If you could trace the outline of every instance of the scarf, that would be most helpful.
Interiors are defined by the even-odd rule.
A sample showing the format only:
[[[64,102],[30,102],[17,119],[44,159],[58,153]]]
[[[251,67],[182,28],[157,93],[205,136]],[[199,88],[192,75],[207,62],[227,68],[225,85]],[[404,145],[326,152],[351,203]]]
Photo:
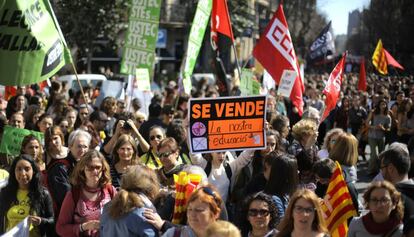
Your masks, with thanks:
[[[386,222],[382,223],[376,223],[373,218],[372,213],[370,212],[362,217],[362,221],[365,228],[370,234],[376,235],[387,234],[394,230],[399,224],[400,226],[401,221],[396,219],[394,216],[390,216],[390,217]]]

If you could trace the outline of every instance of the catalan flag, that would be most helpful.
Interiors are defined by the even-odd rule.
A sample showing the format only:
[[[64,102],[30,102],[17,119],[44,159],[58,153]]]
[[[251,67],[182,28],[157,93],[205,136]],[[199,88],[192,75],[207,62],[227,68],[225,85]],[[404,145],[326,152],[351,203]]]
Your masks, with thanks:
[[[175,202],[173,216],[172,223],[176,224],[180,224],[184,216],[186,211],[185,209],[186,203],[190,196],[196,189],[198,185],[201,181],[201,175],[197,174],[188,174],[185,172],[181,172],[177,175],[174,174],[174,178],[176,190]]]
[[[325,219],[327,224],[328,229],[332,237],[343,237],[347,236],[348,229],[347,220],[349,218],[358,215],[356,211],[353,204],[352,199],[342,174],[342,170],[338,162],[336,162],[336,167],[332,176],[329,183],[322,207],[325,215]]]
[[[372,57],[372,63],[374,66],[378,71],[380,73],[384,75],[387,75],[388,73],[386,56],[384,51],[383,49],[383,45],[381,39],[380,39],[377,44],[376,48]]]

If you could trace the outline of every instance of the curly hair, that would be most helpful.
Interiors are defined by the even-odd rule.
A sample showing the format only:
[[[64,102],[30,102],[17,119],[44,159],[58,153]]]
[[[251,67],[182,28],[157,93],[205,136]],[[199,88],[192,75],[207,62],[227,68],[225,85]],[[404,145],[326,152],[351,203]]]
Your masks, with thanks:
[[[326,134],[324,138],[323,145],[322,147],[326,149],[329,153],[330,152],[329,143],[330,143],[333,136],[338,135],[344,132],[342,128],[335,128],[330,130],[326,133]]]
[[[110,170],[108,163],[107,163],[105,158],[99,151],[93,150],[88,150],[90,151],[86,152],[82,158],[76,165],[74,169],[70,178],[71,184],[78,187],[82,186],[86,184],[86,179],[85,170],[87,166],[91,163],[92,159],[97,158],[101,161],[102,167],[102,175],[99,181],[99,187],[103,188],[105,185],[111,183],[111,179]]]
[[[366,208],[369,209],[369,202],[371,197],[371,193],[376,189],[386,189],[390,195],[392,203],[395,205],[395,208],[391,211],[390,216],[394,216],[398,220],[402,220],[404,212],[404,209],[401,198],[401,193],[396,190],[395,186],[391,183],[387,181],[382,181],[378,182],[374,182],[370,184],[367,189],[363,195],[364,203]]]
[[[292,134],[295,139],[299,141],[301,141],[305,135],[309,135],[313,133],[314,132],[318,131],[318,126],[316,122],[314,120],[310,119],[302,119],[293,126],[292,130]]]
[[[239,226],[241,230],[243,236],[247,236],[248,234],[252,229],[252,227],[248,219],[248,213],[250,206],[253,201],[261,201],[267,203],[269,209],[270,219],[268,226],[269,229],[275,229],[279,221],[279,216],[276,205],[275,204],[271,196],[266,194],[262,192],[259,192],[254,194],[250,195],[243,200],[242,206],[239,224]]]

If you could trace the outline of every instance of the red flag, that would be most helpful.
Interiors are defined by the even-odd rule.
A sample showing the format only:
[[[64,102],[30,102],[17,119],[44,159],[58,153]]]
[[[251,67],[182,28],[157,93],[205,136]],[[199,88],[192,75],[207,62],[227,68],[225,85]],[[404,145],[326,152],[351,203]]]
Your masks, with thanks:
[[[218,38],[217,33],[220,33],[225,35],[229,37],[233,43],[234,39],[231,24],[229,15],[227,7],[227,1],[225,0],[213,0],[212,8],[211,21],[211,35],[213,48],[216,49],[217,47]]]
[[[387,64],[400,69],[403,70],[405,69],[390,55],[390,54],[384,47],[383,50],[384,51],[387,63]]]
[[[327,84],[323,92],[326,96],[325,102],[326,106],[322,117],[321,122],[325,120],[325,119],[329,114],[335,107],[340,93],[343,77],[344,68],[346,57],[346,52],[345,54],[335,67],[331,73],[328,80]]]
[[[359,78],[358,85],[358,90],[365,91],[366,91],[367,87],[366,76],[365,65],[365,61],[364,57],[361,61],[360,66]]]
[[[278,10],[277,10],[268,26],[253,50],[253,55],[264,67],[278,84],[284,71],[287,70],[294,70],[297,74],[290,96],[293,104],[298,110],[301,116],[303,112],[303,100],[302,95],[304,91],[304,87],[299,68],[297,59],[285,17],[282,4],[279,4]]]

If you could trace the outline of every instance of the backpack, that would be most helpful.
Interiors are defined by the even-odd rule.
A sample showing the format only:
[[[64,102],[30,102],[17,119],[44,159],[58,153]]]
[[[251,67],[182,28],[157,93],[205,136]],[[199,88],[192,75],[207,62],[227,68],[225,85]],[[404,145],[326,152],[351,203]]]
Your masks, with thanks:
[[[56,215],[57,217],[60,210],[60,208],[58,208],[55,197],[54,198],[53,194],[50,189],[50,185],[49,183],[47,171],[48,171],[54,167],[59,164],[62,164],[69,170],[71,167],[70,161],[66,159],[54,159],[47,165],[46,170],[46,174],[43,176],[44,178],[43,182],[46,188],[49,192],[51,196],[53,204],[54,213],[57,213],[57,215]]]

